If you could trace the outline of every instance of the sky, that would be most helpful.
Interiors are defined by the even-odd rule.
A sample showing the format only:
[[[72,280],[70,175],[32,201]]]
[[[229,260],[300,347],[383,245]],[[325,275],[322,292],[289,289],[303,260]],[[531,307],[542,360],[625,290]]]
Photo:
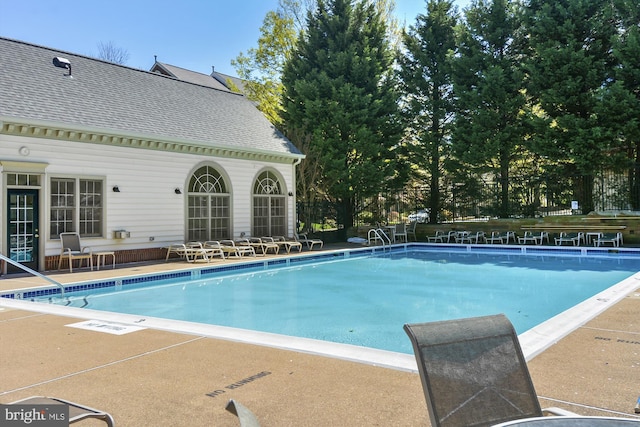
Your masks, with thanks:
[[[266,13],[277,8],[278,0],[180,0],[176,1],[158,0],[116,0],[102,1],[80,0],[0,0],[0,36],[86,56],[97,56],[99,44],[110,44],[127,52],[130,56],[125,65],[148,71],[154,63],[154,54],[158,61],[209,75],[214,66],[216,71],[230,75],[237,75],[231,63],[240,53],[257,46],[261,26]],[[426,11],[426,0],[396,0],[396,14],[401,23],[414,24],[416,16]],[[461,9],[469,5],[470,0],[456,0],[455,4]]]

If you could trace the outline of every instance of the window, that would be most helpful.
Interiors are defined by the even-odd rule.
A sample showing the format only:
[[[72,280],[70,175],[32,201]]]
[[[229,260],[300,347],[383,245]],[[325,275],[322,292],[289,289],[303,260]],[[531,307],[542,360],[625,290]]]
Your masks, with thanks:
[[[99,179],[59,178],[51,178],[50,221],[50,238],[57,238],[61,232],[77,232],[83,237],[97,237],[102,236],[103,222],[103,181]]]
[[[260,174],[254,185],[253,208],[253,226],[252,235],[257,236],[287,236],[286,223],[286,199],[281,186],[280,182],[273,172],[265,171]]]
[[[230,199],[225,181],[221,174],[213,166],[202,166],[191,177],[188,188],[188,205],[187,232],[188,240],[200,241],[230,239]]]
[[[17,186],[40,187],[40,175],[36,174],[18,173],[7,173],[7,186]]]

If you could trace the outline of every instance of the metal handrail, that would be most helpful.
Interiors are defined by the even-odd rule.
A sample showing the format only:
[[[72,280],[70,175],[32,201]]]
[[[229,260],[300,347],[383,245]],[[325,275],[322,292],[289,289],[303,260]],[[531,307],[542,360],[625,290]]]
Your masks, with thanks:
[[[372,238],[372,233],[373,235],[373,239],[374,241],[379,240],[381,241],[384,247],[387,243],[391,246],[391,240],[385,232],[380,228],[376,229],[370,229],[368,233],[368,238],[369,244],[371,244]],[[386,237],[386,241],[385,243],[385,239]]]
[[[64,291],[64,286],[60,283],[44,275],[9,258],[4,255],[0,254],[0,258],[6,262],[15,266],[28,273],[32,274],[45,280],[59,287],[61,291],[61,296],[64,297],[65,289]]]

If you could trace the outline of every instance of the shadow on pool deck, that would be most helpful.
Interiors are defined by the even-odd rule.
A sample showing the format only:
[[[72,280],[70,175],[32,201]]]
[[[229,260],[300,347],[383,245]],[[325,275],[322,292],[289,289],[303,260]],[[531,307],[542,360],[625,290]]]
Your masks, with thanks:
[[[6,403],[33,395],[56,396],[105,410],[114,416],[117,426],[238,426],[238,420],[223,409],[229,398],[238,400],[254,411],[263,426],[417,426],[430,424],[418,374],[325,357],[197,336],[149,329],[118,335],[67,327],[79,319],[0,307],[0,358],[3,368],[0,374],[0,402]],[[639,290],[628,295],[618,303],[530,361],[529,366],[542,406],[559,406],[581,414],[634,417],[634,407],[640,393],[640,295]],[[63,283],[106,277],[139,274],[189,267],[185,262],[168,262],[94,271],[56,274],[50,276]],[[41,285],[32,278],[0,279],[0,290]],[[104,425],[88,419],[82,426]]]

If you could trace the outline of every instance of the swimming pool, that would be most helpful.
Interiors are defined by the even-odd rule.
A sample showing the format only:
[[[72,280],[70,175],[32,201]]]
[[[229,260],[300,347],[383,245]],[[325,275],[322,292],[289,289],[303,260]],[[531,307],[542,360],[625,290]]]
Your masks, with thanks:
[[[341,343],[411,354],[411,346],[402,329],[404,323],[418,322],[499,313],[505,313],[521,334],[625,279],[640,270],[640,259],[637,255],[626,257],[602,251],[593,256],[577,256],[571,251],[551,251],[526,256],[517,251],[468,251],[458,247],[435,250],[431,247],[412,245],[391,251],[357,251],[294,259],[275,259],[269,269],[261,262],[246,265],[240,269],[233,267],[202,269],[185,277],[172,277],[151,281],[140,278],[119,281],[102,289],[68,293],[63,303],[74,307],[233,327]],[[48,301],[50,296],[38,297]]]

